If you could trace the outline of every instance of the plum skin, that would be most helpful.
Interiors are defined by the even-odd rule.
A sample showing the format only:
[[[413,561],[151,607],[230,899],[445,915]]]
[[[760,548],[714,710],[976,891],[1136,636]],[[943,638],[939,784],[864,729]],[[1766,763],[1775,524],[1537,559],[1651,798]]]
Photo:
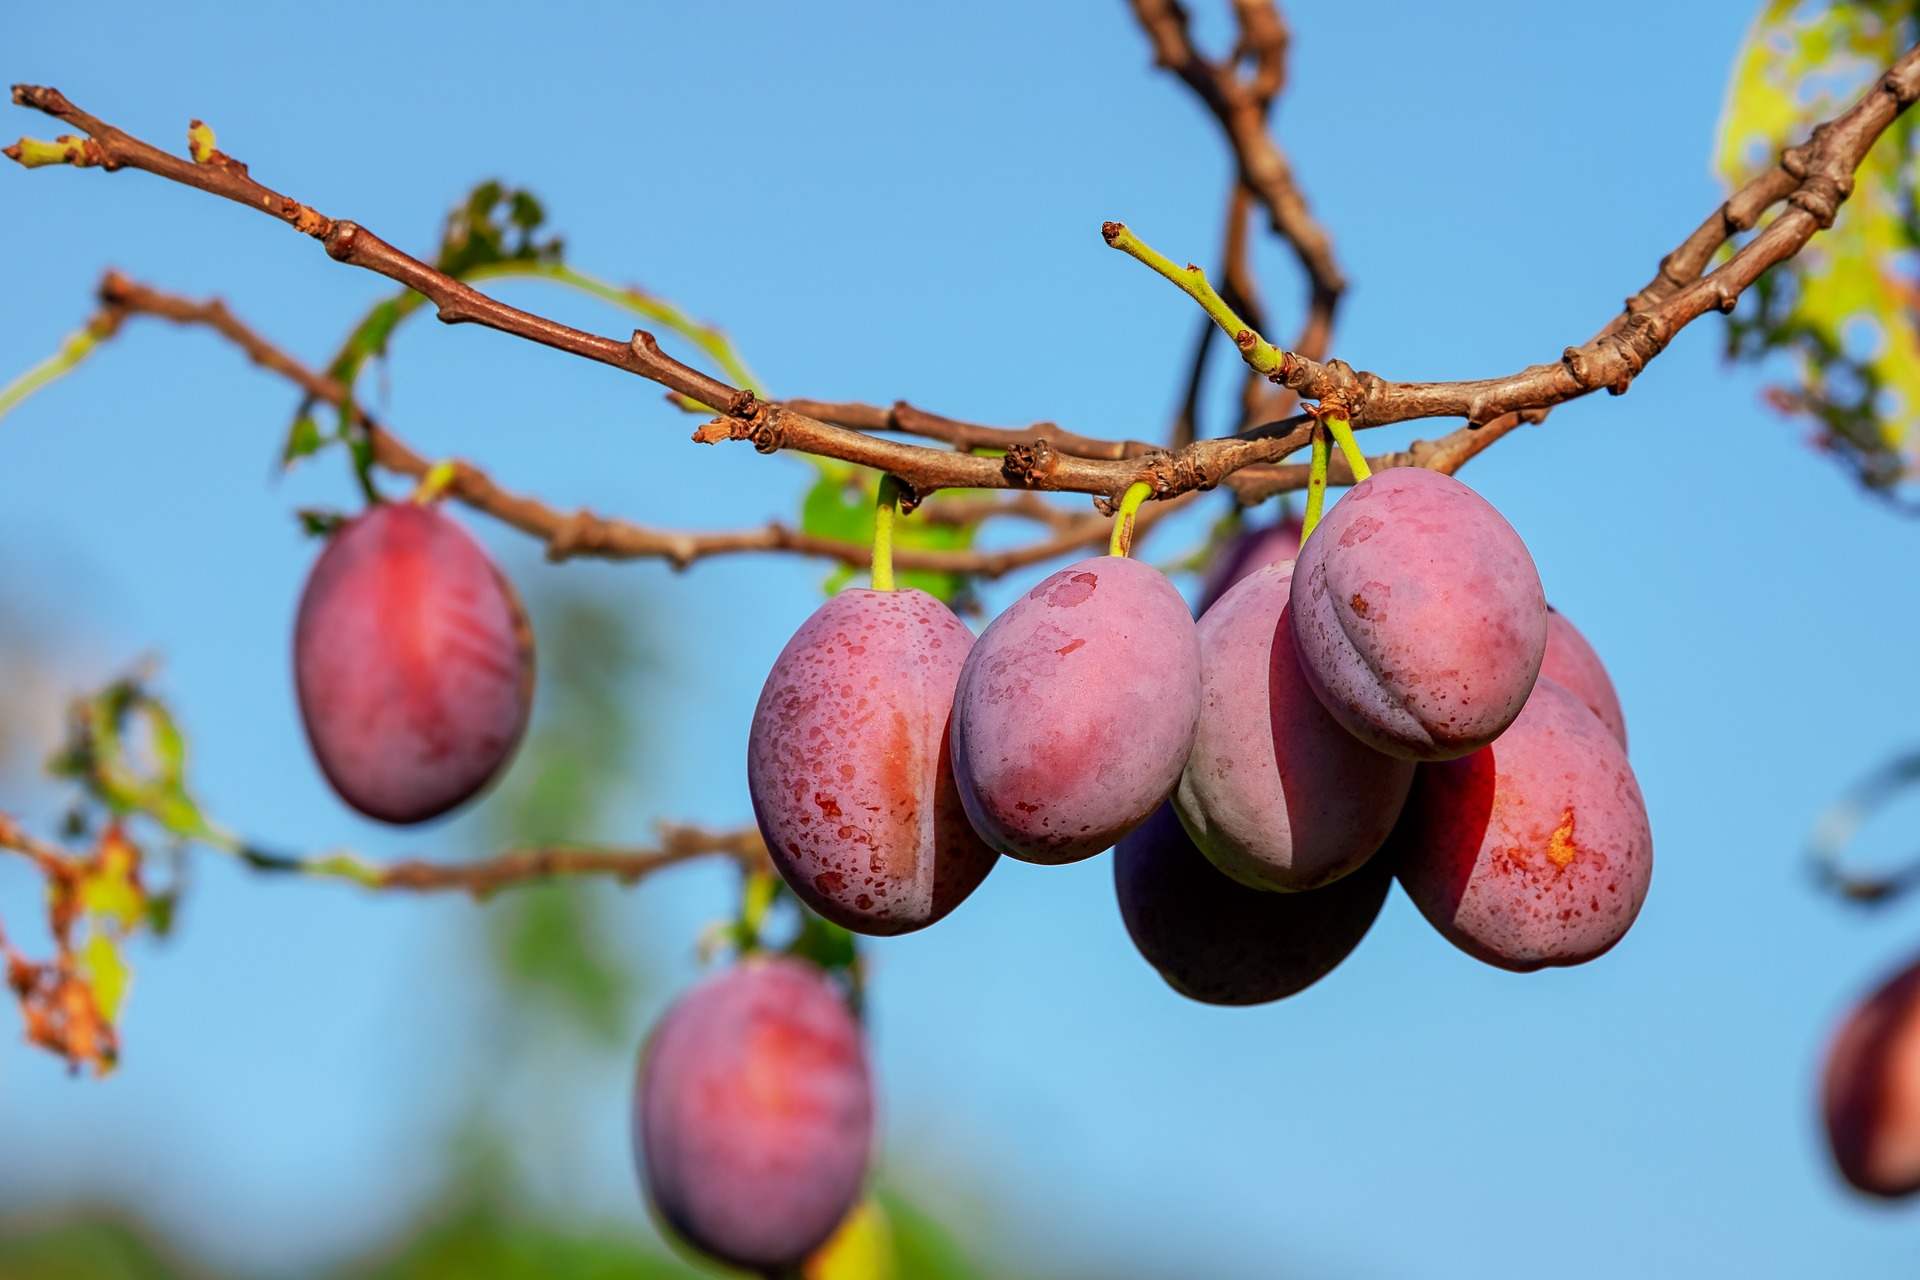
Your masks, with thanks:
[[[853,931],[876,935],[899,934],[927,926],[946,915],[981,883],[999,857],[972,828],[961,805],[951,766],[948,731],[956,682],[974,637],[946,606],[924,591],[849,589],[829,599],[797,630],[771,669],[754,715],[748,749],[748,789],[759,826],[776,866],[799,897],[821,915]]]
[[[1391,883],[1391,869],[1377,859],[1325,888],[1289,894],[1249,888],[1225,876],[1195,846],[1169,803],[1120,841],[1113,856],[1116,894],[1124,924],[1138,951],[1174,990],[1191,999],[1210,1004],[1241,1006],[1265,1003],[1296,995],[1326,976],[1356,948],[1378,916]]]
[[[1435,928],[1463,951],[1489,964],[1519,972],[1584,963],[1610,950],[1628,931],[1646,898],[1652,870],[1652,842],[1643,798],[1624,751],[1597,717],[1569,691],[1550,679],[1541,679],[1515,723],[1495,743],[1461,759],[1420,765],[1401,820],[1385,852],[1410,898]]]
[[[1520,712],[1542,663],[1547,635],[1546,605],[1537,570],[1516,532],[1487,501],[1451,477],[1416,466],[1375,472],[1336,503],[1302,547],[1292,586],[1293,630],[1303,669],[1325,706],[1347,730],[1384,753],[1420,760],[1457,759],[1493,741]]]
[[[1217,552],[1205,570],[1198,612],[1202,616],[1237,583],[1265,566],[1296,560],[1301,546],[1303,522],[1295,516],[1288,515],[1271,524],[1244,529]]]
[[[1886,981],[1847,1015],[1832,1038],[1823,1069],[1821,1099],[1824,1124],[1834,1165],[1849,1184],[1865,1194],[1888,1199],[1904,1198],[1920,1190],[1920,960],[1916,960]]]
[[[1172,789],[1187,759],[1200,709],[1199,643],[1186,602],[1158,570],[1125,557],[1105,556],[1078,562],[1047,577],[990,623],[966,659],[956,694],[951,735],[953,764],[965,812],[980,835],[1003,854],[1035,863],[1060,864],[1094,856],[1145,820]]]
[[[417,823],[440,815],[473,797],[502,771],[525,734],[535,681],[532,631],[516,593],[476,541],[453,519],[431,505],[380,504],[349,521],[333,535],[309,574],[299,605],[294,642],[296,688],[304,726],[320,768],[343,800],[368,816],[394,824]]]
[[[1292,561],[1261,567],[1234,586],[1198,620],[1203,698],[1193,745],[1173,799],[1196,845],[1226,874],[1255,889],[1294,891],[1315,889],[1341,878],[1371,858],[1391,833],[1413,779],[1415,763],[1381,754],[1347,732],[1324,707],[1299,668],[1290,622]]]
[[[708,978],[681,997],[658,1025],[642,1054],[636,1089],[633,1139],[635,1159],[654,1212],[674,1233],[705,1254],[744,1269],[795,1266],[829,1238],[860,1196],[872,1150],[874,1109],[870,1071],[860,1028],[822,972],[801,960],[759,955]]]
[[[1565,687],[1591,709],[1625,749],[1628,745],[1627,732],[1619,698],[1611,680],[1597,653],[1583,635],[1563,614],[1549,606],[1548,637],[1541,668],[1541,676],[1553,679]]]

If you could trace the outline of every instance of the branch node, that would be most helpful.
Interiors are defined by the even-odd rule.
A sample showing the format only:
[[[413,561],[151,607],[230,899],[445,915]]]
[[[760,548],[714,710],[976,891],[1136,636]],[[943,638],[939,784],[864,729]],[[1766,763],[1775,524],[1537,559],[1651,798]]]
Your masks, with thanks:
[[[1008,447],[1002,462],[1002,470],[1016,487],[1031,487],[1045,482],[1057,467],[1060,456],[1049,441],[1041,439],[1028,444],[1013,444]]]
[[[1788,199],[1789,204],[1810,214],[1822,230],[1830,228],[1836,219],[1840,207],[1851,193],[1853,185],[1852,175],[1848,174],[1839,179],[1823,173],[1810,175]]]

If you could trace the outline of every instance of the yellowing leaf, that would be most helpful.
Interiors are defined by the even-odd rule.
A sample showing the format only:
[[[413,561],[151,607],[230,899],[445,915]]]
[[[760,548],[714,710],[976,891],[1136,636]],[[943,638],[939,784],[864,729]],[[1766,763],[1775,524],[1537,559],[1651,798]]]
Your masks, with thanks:
[[[95,1003],[102,1018],[109,1023],[116,1021],[131,981],[131,974],[115,941],[104,932],[94,932],[79,951],[78,957],[80,968],[93,993]]]
[[[115,826],[109,828],[103,836],[93,862],[88,869],[81,884],[80,903],[85,912],[124,933],[136,928],[146,915],[145,896],[139,881],[139,852]]]
[[[803,1270],[804,1280],[896,1280],[898,1273],[891,1229],[885,1213],[875,1201],[866,1198],[851,1211],[827,1242],[806,1261]]]

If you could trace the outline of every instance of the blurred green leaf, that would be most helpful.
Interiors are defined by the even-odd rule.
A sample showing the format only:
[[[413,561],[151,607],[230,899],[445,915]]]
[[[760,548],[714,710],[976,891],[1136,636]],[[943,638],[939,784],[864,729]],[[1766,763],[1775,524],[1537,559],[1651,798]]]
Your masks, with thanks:
[[[802,500],[801,531],[813,536],[855,543],[872,543],[875,526],[875,511],[880,479],[878,472],[833,460],[809,459],[820,474]],[[894,522],[895,549],[966,549],[973,545],[975,526],[916,520],[910,514]],[[896,585],[921,589],[957,608],[970,600],[972,583],[969,575],[912,570],[896,571]],[[843,565],[828,577],[822,587],[829,595],[840,591],[862,572]]]
[[[298,459],[311,455],[321,447],[324,441],[320,427],[311,414],[303,412],[296,417],[289,431],[282,455],[283,466],[288,466]]]
[[[298,510],[296,514],[301,523],[304,534],[315,537],[330,537],[347,522],[347,517],[341,513],[334,511],[308,508]]]

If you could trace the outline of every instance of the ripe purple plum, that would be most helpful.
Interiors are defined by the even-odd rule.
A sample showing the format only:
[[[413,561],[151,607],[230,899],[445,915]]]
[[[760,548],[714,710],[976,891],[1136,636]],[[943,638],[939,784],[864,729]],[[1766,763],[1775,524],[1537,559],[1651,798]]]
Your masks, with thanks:
[[[1289,590],[1295,566],[1285,561],[1258,569],[1226,593],[1198,622],[1203,697],[1194,743],[1173,800],[1195,842],[1222,871],[1254,889],[1296,891],[1317,889],[1349,873],[1375,855],[1392,830],[1413,779],[1416,763],[1379,753],[1349,733],[1328,713],[1303,676],[1291,635]]]
[[[1537,571],[1518,535],[1490,504],[1452,477],[1421,468],[1401,467],[1374,473],[1335,504],[1302,548],[1292,586],[1292,627],[1304,670],[1323,703],[1345,728],[1380,751],[1410,759],[1438,760],[1462,757],[1494,740],[1518,716],[1540,668],[1547,636],[1546,605]]]
[[[1264,566],[1294,560],[1299,552],[1303,525],[1298,517],[1288,515],[1271,524],[1244,529],[1216,553],[1204,574],[1199,612],[1203,614],[1235,584]]]
[[[743,1269],[769,1270],[795,1266],[828,1239],[860,1196],[872,1148],[874,1097],[861,1031],[840,996],[817,968],[796,959],[755,957],[699,983],[668,1011],[641,1054],[633,1138],[636,1163],[654,1211],[679,1237],[708,1255]]]
[[[524,735],[533,696],[533,634],[517,595],[476,541],[452,518],[431,505],[378,504],[335,532],[310,573],[299,606],[293,650],[298,700],[310,744],[326,777],[344,801],[368,816],[398,825],[426,821],[467,801],[501,772]]]
[[[1624,748],[1629,744],[1620,701],[1604,665],[1585,637],[1563,614],[1549,606],[1547,642],[1540,674],[1563,685],[1595,713]]]
[[[775,864],[798,896],[822,916],[856,932],[888,936],[925,927],[947,914],[981,883],[999,857],[969,825],[954,781],[948,737],[955,687],[974,636],[943,603],[921,590],[848,589],[828,600],[799,628],[771,669],[755,712],[748,750],[748,785],[756,817]]]
[[[1823,1076],[1822,1101],[1827,1134],[1835,1163],[1845,1180],[1860,1191],[1883,1198],[1901,1198],[1920,1191],[1920,961],[1914,962],[1887,981],[1845,1018],[1830,1044]]]
[[[1170,792],[1187,759],[1200,709],[1199,645],[1188,606],[1164,575],[1147,565],[1116,555],[1084,560],[1047,577],[990,624],[969,654],[960,676],[952,729],[952,755],[962,800],[975,829],[1000,852],[1035,863],[1065,864],[1100,853],[1146,819]]]
[[[1116,889],[1123,920],[1139,952],[1177,992],[1197,1001],[1222,1005],[1250,1005],[1282,999],[1306,989],[1335,968],[1357,946],[1382,908],[1392,871],[1377,859],[1328,887],[1296,893],[1262,892],[1225,877],[1195,846],[1170,805],[1163,805],[1147,822],[1119,842],[1113,859]]]
[[[1386,850],[1408,895],[1437,930],[1460,949],[1489,964],[1521,972],[1584,963],[1608,951],[1629,930],[1647,894],[1652,868],[1652,843],[1643,798],[1622,747],[1595,715],[1561,684],[1541,678],[1516,721],[1496,742],[1460,759],[1421,764],[1399,825]]]

